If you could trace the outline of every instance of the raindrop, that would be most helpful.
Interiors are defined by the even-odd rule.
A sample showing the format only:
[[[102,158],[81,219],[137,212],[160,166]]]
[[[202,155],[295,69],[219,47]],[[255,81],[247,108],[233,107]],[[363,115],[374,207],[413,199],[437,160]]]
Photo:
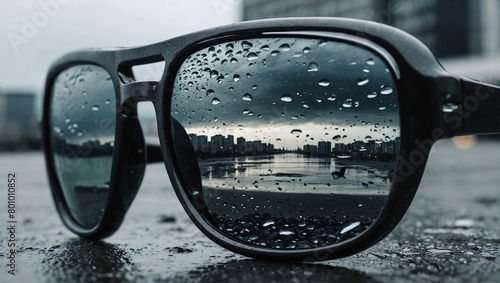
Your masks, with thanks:
[[[365,62],[369,65],[375,65],[375,62],[373,58],[370,58]]]
[[[59,133],[61,133],[61,128],[57,126],[54,126],[53,128],[54,132]]]
[[[271,56],[278,56],[280,53],[281,52],[277,50],[273,50],[271,53]]]
[[[83,96],[86,96],[87,94],[86,90],[85,92],[84,90],[82,93]]]
[[[332,139],[332,140],[339,141],[341,138],[341,136],[339,135],[335,135]]]
[[[327,45],[328,42],[326,41],[319,41],[317,46],[319,47]]]
[[[212,100],[212,104],[215,105],[217,105],[221,103],[221,101],[217,98],[213,98]]]
[[[319,81],[318,84],[318,85],[323,86],[325,87],[330,85],[330,84],[329,80],[325,79],[323,79]]]
[[[105,104],[110,104],[111,103],[110,99],[106,99],[105,102]]]
[[[235,58],[231,58],[230,61],[232,63],[236,63],[239,61]]]
[[[348,99],[343,103],[343,107],[349,108],[352,107],[353,102],[352,99]]]
[[[360,224],[359,220],[358,222],[355,222],[347,226],[341,230],[340,234],[344,234],[359,226]]]
[[[263,45],[260,49],[260,50],[265,51],[269,51],[270,49],[269,45]]]
[[[242,98],[243,100],[248,101],[252,101],[252,95],[249,93],[245,93]]]
[[[311,50],[309,47],[305,47],[303,50],[303,52],[304,54],[308,54]]]
[[[362,182],[362,186],[365,188],[368,188],[369,184],[368,186],[368,183]],[[361,204],[358,206],[363,206]]]
[[[274,220],[266,220],[266,222],[265,220],[263,224],[262,222],[262,226],[264,227],[267,227],[274,224],[275,223]]]
[[[303,132],[299,129],[293,129],[291,132],[291,134],[294,134],[299,135]]]
[[[241,45],[243,49],[248,49],[254,46],[253,45],[251,42],[247,41],[243,41],[241,44]]]
[[[280,50],[285,52],[288,51],[289,51],[290,47],[290,45],[286,43],[285,43],[279,46],[279,48]]]
[[[381,87],[381,91],[380,93],[384,95],[387,95],[392,93],[393,92],[393,88],[391,86],[383,85]]]
[[[316,62],[310,62],[308,66],[308,71],[310,72],[314,72],[319,70],[318,65]]]
[[[72,121],[70,119],[66,119],[65,122],[66,123],[68,123]]]
[[[279,234],[284,236],[296,234],[291,230],[289,229],[281,229],[279,232]]]
[[[288,94],[283,94],[281,97],[281,101],[287,102],[291,102],[292,101],[292,97]]]
[[[212,89],[208,89],[206,92],[206,96],[212,96],[210,95],[214,94],[215,91]]]
[[[369,81],[368,77],[366,76],[365,76],[358,78],[358,80],[357,85],[360,86],[366,85]]]
[[[302,105],[304,108],[309,108],[308,104],[305,102],[303,102]]]
[[[241,78],[241,76],[237,74],[236,73],[233,77],[233,81],[236,82],[238,82]]]
[[[99,111],[99,106],[97,105],[93,105],[95,106],[92,106],[91,110],[92,108],[92,111]]]
[[[377,97],[377,92],[368,92],[367,95],[367,97],[371,99]]]
[[[364,142],[367,143],[371,141],[372,139],[372,137],[368,135],[368,137],[367,135],[364,139]]]
[[[247,60],[252,61],[258,59],[258,55],[254,52],[250,52],[247,56]]]
[[[363,71],[365,73],[369,73],[370,71],[368,68],[364,68]]]
[[[258,86],[257,85],[253,85],[252,88],[253,90],[254,88],[254,90],[258,88]]]
[[[297,120],[298,118],[298,116],[297,115],[293,115],[290,117],[294,120]]]
[[[248,79],[252,77],[253,76],[249,73],[247,73],[246,76]]]
[[[386,109],[386,107],[384,106],[377,108],[382,111]]]
[[[334,94],[332,95],[331,96],[326,99],[330,101],[335,101],[336,99],[335,95]]]
[[[248,109],[244,109],[243,112],[244,115],[249,114],[250,111]]]
[[[215,78],[219,75],[218,71],[214,70],[213,69],[210,73],[210,78]]]

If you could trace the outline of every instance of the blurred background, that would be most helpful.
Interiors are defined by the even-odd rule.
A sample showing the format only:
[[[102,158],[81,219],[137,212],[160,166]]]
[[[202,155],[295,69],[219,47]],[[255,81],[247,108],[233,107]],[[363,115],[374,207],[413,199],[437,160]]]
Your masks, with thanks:
[[[376,21],[402,29],[419,38],[438,57],[445,68],[452,73],[500,85],[500,1],[496,0],[276,0],[224,0],[204,1],[198,0],[172,1],[156,0],[115,2],[91,0],[87,1],[63,0],[26,0],[12,2],[3,6],[0,12],[0,55],[0,151],[36,150],[40,148],[40,137],[39,124],[45,75],[51,63],[66,52],[88,47],[106,47],[133,46],[153,43],[194,31],[240,21],[279,17],[308,16],[348,17]],[[144,108],[142,116],[145,130],[150,133],[155,132],[154,119],[149,108]],[[145,76],[153,76],[162,69],[153,67],[145,71]]]

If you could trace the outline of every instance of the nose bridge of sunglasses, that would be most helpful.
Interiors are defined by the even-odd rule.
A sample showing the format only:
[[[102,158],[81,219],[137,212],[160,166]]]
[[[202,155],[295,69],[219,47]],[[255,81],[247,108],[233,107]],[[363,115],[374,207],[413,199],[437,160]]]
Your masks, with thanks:
[[[155,81],[143,81],[141,82],[133,82],[126,84],[120,86],[120,102],[122,106],[122,112],[130,110],[136,109],[137,102],[142,101],[155,101],[159,88],[159,83]]]

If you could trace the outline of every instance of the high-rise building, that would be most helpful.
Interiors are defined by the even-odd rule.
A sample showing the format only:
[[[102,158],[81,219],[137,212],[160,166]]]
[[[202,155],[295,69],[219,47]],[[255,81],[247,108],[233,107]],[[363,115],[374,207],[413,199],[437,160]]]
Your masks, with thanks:
[[[437,57],[455,56],[473,54],[496,53],[500,52],[500,22],[499,18],[500,12],[500,1],[494,0],[276,0],[272,1],[262,0],[243,0],[243,16],[245,20],[279,17],[306,16],[347,17],[375,21],[391,25],[406,31],[420,39]]]
[[[14,140],[29,137],[34,137],[38,134],[35,107],[35,96],[30,93],[6,93],[4,94],[0,94],[0,139],[5,140]]]

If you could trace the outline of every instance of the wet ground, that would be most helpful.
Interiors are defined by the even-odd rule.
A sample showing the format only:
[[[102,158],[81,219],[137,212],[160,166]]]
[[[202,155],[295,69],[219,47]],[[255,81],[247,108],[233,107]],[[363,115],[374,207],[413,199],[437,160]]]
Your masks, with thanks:
[[[465,150],[457,148],[449,140],[437,144],[434,148],[417,196],[404,219],[392,234],[374,247],[355,256],[326,262],[286,264],[252,260],[228,251],[214,244],[197,230],[182,209],[169,185],[162,164],[148,167],[143,185],[122,226],[116,234],[102,242],[90,242],[79,239],[64,228],[57,215],[50,195],[41,153],[0,154],[0,180],[1,184],[0,211],[0,236],[0,282],[270,282],[500,282],[500,146],[498,142],[481,141],[472,148]],[[15,261],[16,276],[9,274],[9,239],[6,184],[8,171],[17,173],[16,224],[15,238],[17,246]]]

